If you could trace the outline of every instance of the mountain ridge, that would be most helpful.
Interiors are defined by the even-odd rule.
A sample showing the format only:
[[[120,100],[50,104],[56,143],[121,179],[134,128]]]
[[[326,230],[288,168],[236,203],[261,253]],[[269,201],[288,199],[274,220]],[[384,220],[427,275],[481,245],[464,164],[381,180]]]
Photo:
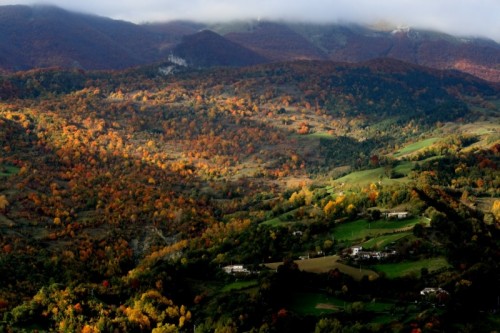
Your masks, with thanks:
[[[221,38],[202,39],[199,46],[194,45],[195,37],[191,37],[191,46],[181,52],[192,59],[203,58],[203,51],[212,49],[212,56],[206,56],[200,64],[192,63],[196,67],[221,66],[218,57],[232,58],[233,65],[242,66],[272,61],[307,60],[326,60],[356,62],[383,57],[388,57],[439,69],[456,69],[495,82],[500,82],[500,44],[490,40],[456,37],[436,32],[407,28],[401,29],[373,28],[352,24],[343,25],[257,21],[209,24],[184,21],[138,24],[93,15],[76,13],[52,6],[0,6],[0,69],[14,71],[45,67],[79,68],[91,70],[98,69],[121,69],[161,61],[185,46],[185,36],[198,34],[203,30],[209,30],[219,34]],[[209,45],[211,40],[222,43],[222,38],[226,39],[223,45],[228,48],[223,56],[217,48]],[[246,60],[240,63],[233,62],[245,53]]]

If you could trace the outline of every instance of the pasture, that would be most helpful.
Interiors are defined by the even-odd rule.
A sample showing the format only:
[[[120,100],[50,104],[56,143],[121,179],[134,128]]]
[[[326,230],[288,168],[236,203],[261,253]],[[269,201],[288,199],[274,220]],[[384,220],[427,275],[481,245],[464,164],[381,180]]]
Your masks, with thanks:
[[[397,278],[401,277],[410,276],[420,277],[422,268],[426,268],[430,272],[432,272],[441,269],[451,267],[444,257],[438,257],[436,258],[432,258],[415,261],[409,261],[397,263],[378,264],[373,266],[376,271],[380,273],[384,273],[387,278]]]
[[[395,234],[385,235],[381,236],[372,238],[367,241],[360,244],[363,248],[364,249],[378,250],[382,250],[387,246],[388,246],[392,243],[402,239],[411,235],[413,234],[410,232],[400,232]]]
[[[300,270],[307,272],[314,273],[326,273],[332,270],[337,268],[341,272],[350,276],[357,280],[361,280],[365,275],[373,279],[378,277],[378,274],[374,271],[369,269],[353,267],[339,262],[337,261],[341,258],[337,255],[327,256],[309,259],[300,260],[296,260],[295,262]],[[276,270],[283,262],[266,263],[265,266],[267,267]]]
[[[294,214],[300,209],[298,208],[291,210],[271,219],[262,222],[263,225],[273,226],[273,227],[281,225],[281,224],[295,222],[294,219]]]
[[[257,280],[249,280],[247,281],[238,281],[230,283],[224,286],[221,290],[221,292],[223,292],[238,291],[256,287],[258,284]]]
[[[395,156],[393,157],[401,157],[405,155],[408,155],[415,152],[429,147],[441,139],[440,137],[433,137],[435,138],[431,138],[419,141],[408,145],[401,149],[393,155]]]
[[[336,240],[341,241],[349,241],[362,240],[371,237],[378,237],[383,235],[392,234],[400,232],[407,232],[416,224],[426,222],[422,217],[414,217],[409,219],[399,220],[380,220],[371,222],[365,219],[361,219],[356,221],[341,223],[336,226],[333,231]]]
[[[386,169],[383,167],[353,172],[347,175],[342,177],[335,180],[336,183],[342,183],[350,185],[364,186],[368,185],[372,183],[376,183],[380,182],[382,184],[387,185],[399,183],[404,183],[408,181],[406,176],[413,168],[415,164],[414,162],[404,161],[394,167],[394,172],[405,176],[406,177],[394,178],[388,178],[386,174]]]
[[[322,293],[308,292],[299,292],[292,295],[289,306],[291,310],[302,315],[310,315],[319,316],[338,312],[349,311],[350,308],[356,307],[356,304],[365,311],[372,313],[375,317],[374,322],[388,322],[394,319],[390,314],[390,313],[395,306],[395,303],[388,301],[383,301],[373,300],[369,302],[356,302],[344,300],[338,297],[327,295]]]
[[[311,293],[302,292],[300,293],[294,293],[289,306],[293,311],[298,313],[302,315],[323,315],[341,311],[345,310],[346,302],[338,298],[330,296],[320,293]]]

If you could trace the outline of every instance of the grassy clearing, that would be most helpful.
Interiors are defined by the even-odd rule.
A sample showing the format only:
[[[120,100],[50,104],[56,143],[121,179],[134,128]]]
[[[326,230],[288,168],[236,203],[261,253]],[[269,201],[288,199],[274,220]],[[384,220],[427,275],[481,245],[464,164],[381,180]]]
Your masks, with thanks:
[[[372,222],[365,219],[340,224],[335,227],[334,232],[335,239],[339,241],[349,241],[360,240],[369,237],[377,237],[401,231],[408,231],[406,229],[411,227],[418,223],[423,223],[427,221],[420,217],[411,218],[402,220],[380,220]]]
[[[335,137],[335,136],[329,133],[325,132],[313,132],[315,133],[308,134],[307,137],[310,138],[318,138],[316,139],[325,138],[331,138]]]
[[[328,296],[324,294],[318,293],[295,293],[292,298],[290,305],[290,308],[295,312],[302,315],[318,315],[328,314],[340,311],[342,311],[345,307],[346,302],[334,297]]]
[[[300,209],[303,207],[301,207],[292,210],[276,217],[265,221],[260,224],[272,226],[278,226],[287,223],[292,223],[296,222],[294,214]]]
[[[242,290],[252,288],[257,286],[258,282],[255,280],[249,280],[247,281],[239,281],[228,284],[224,286],[221,290],[223,292],[227,292],[237,290]]]
[[[415,163],[406,161],[399,164],[395,167],[394,166],[394,171],[397,173],[405,175],[405,176],[409,174],[410,171],[412,171],[415,165]],[[390,180],[392,180],[391,178]]]
[[[394,157],[400,157],[404,155],[410,154],[419,150],[430,147],[430,146],[441,139],[440,137],[436,137],[427,139],[411,144],[410,144],[401,149],[396,153],[395,152]]]
[[[361,246],[365,249],[382,250],[393,242],[395,242],[408,236],[413,234],[410,232],[402,232],[396,234],[386,235],[378,237],[373,238],[361,244]]]
[[[357,268],[343,264],[338,262],[339,256],[334,255],[332,256],[326,256],[322,257],[303,260],[299,260],[295,261],[297,264],[300,270],[312,273],[325,273],[336,268],[343,273],[349,275],[357,280],[361,280],[365,275],[369,277],[375,278],[379,276],[375,271],[361,268]],[[282,262],[277,262],[273,263],[269,263],[264,265],[271,269],[277,269],[278,266],[282,264]]]
[[[336,179],[336,182],[340,183],[357,184],[361,185],[366,184],[374,183],[379,181],[381,176],[383,176],[384,172],[383,168],[378,168],[374,169],[353,172],[343,177]]]
[[[499,125],[494,121],[478,121],[472,123],[466,124],[462,126],[461,125],[461,130],[465,133],[473,135],[485,136],[492,135],[498,133],[500,125]]]
[[[18,168],[14,166],[4,165],[0,165],[0,177],[9,176],[15,174],[16,174],[19,172],[19,168]]]
[[[418,277],[420,277],[422,267],[423,268],[427,268],[429,272],[430,272],[444,268],[451,267],[444,257],[439,257],[437,258],[424,259],[417,261],[396,263],[386,264],[379,264],[373,266],[376,271],[385,273],[387,278],[396,278],[411,275]]]
[[[404,183],[408,181],[407,177],[396,178],[392,179],[387,177],[385,168],[380,167],[373,169],[365,170],[353,172],[343,177],[339,178],[334,181],[337,183],[345,183],[351,185],[356,185],[363,186],[368,185],[372,183],[377,183],[380,181],[381,183],[386,185],[398,183]],[[394,169],[396,172],[406,176],[413,168],[415,163],[413,162],[405,161],[396,166]]]
[[[263,225],[266,225],[275,227],[284,223],[285,222],[281,221],[280,217],[278,217],[262,222]]]
[[[304,292],[294,294],[289,305],[292,310],[302,315],[316,315],[316,316],[338,312],[346,310],[352,303],[333,296],[329,296],[321,293],[308,293]],[[363,303],[365,311],[371,312],[377,314],[377,318],[381,315],[386,315],[394,307],[394,303],[388,302],[371,301],[367,303]],[[394,318],[390,317],[390,319],[383,319],[379,321],[386,322],[391,320]]]

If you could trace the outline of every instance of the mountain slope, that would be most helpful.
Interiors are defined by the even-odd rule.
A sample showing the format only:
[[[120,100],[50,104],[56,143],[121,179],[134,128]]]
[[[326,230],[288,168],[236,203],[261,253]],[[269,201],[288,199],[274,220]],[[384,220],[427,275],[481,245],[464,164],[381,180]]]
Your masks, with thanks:
[[[416,30],[408,28],[391,30],[383,30],[355,25],[338,25],[294,24],[257,22],[244,32],[226,33],[226,37],[273,59],[283,60],[288,59],[328,59],[336,61],[358,62],[376,58],[388,57],[439,69],[457,69],[494,82],[500,82],[500,45],[493,41],[469,38],[461,38],[435,32]]]
[[[300,60],[320,60],[326,58],[324,54],[308,40],[288,27],[284,24],[268,22],[259,22],[248,31],[240,32],[231,32],[226,34],[225,37],[235,42],[245,46],[254,51],[270,59],[277,61]]]
[[[77,67],[85,69],[117,69],[154,61],[158,59],[160,50],[154,47],[161,35],[150,32],[134,24],[95,16],[73,13],[55,7],[41,6],[30,7],[24,6],[5,6],[0,8],[0,43],[3,52],[0,58],[0,67],[13,70],[55,66],[68,67]]]
[[[190,35],[184,37],[181,43],[176,46],[173,50],[174,55],[178,56],[186,60],[189,65],[196,67],[229,66],[245,66],[258,64],[268,62],[266,58],[260,55],[209,30],[204,30],[200,32]]]

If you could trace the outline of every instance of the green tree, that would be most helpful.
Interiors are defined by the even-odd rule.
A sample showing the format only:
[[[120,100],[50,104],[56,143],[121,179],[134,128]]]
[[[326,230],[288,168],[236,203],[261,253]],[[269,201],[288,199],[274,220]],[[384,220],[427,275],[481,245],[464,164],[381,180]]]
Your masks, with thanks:
[[[342,333],[343,331],[343,327],[341,323],[338,319],[337,319],[324,318],[320,319],[316,325],[314,333]]]

